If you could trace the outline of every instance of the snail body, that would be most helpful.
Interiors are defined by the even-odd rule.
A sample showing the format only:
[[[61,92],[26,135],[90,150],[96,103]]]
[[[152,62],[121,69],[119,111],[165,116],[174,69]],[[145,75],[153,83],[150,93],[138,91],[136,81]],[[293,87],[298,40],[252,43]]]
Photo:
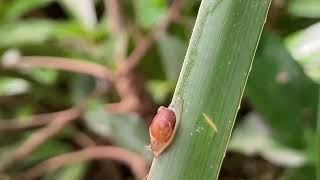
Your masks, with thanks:
[[[151,141],[151,145],[150,146],[151,150],[156,157],[160,155],[170,144],[171,143],[175,133],[177,124],[176,121],[176,117],[175,113],[172,109],[161,106],[158,110],[149,128],[149,132]]]

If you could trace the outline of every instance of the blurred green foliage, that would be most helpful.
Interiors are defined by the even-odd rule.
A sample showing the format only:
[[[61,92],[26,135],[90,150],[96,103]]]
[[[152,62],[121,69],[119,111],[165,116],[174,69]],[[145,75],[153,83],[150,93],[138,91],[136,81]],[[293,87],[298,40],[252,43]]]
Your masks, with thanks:
[[[244,101],[249,104],[248,113],[240,113],[230,145],[230,150],[250,156],[258,155],[278,166],[284,168],[284,172],[281,176],[285,179],[314,179],[315,153],[319,153],[314,142],[319,91],[320,69],[320,0],[280,0],[282,4],[280,20],[266,28],[261,40],[247,85]],[[57,0],[0,0],[0,53],[3,55],[13,50],[23,55],[35,55],[58,56],[81,59],[99,64],[114,70],[117,62],[112,57],[117,44],[108,27],[109,18],[104,11],[104,2],[100,0],[73,1]],[[53,70],[40,69],[18,70],[7,70],[0,65],[0,119],[22,117],[34,114],[57,111],[74,105],[86,98],[97,82],[91,77]],[[182,17],[165,33],[158,37],[156,44],[145,56],[139,68],[146,80],[147,90],[158,105],[167,104],[173,92],[181,67],[200,2],[199,0],[185,1]],[[115,144],[140,154],[150,160],[150,156],[143,147],[148,144],[148,132],[145,122],[135,114],[115,115],[103,111],[102,102],[88,107],[81,125],[86,131],[100,137],[111,139]],[[124,0],[122,11],[129,24],[141,30],[142,34],[149,32],[167,12],[170,4],[166,0],[138,0],[134,1]],[[75,150],[70,140],[76,131],[68,130],[60,133],[58,137],[50,139],[10,172],[16,174],[50,157]],[[7,157],[34,131],[11,133],[0,132],[0,165],[5,162]],[[83,163],[70,166],[48,174],[43,179],[75,180],[84,178],[90,169],[89,164]],[[134,48],[134,35],[128,31],[129,43],[129,52]],[[111,102],[119,98],[111,92],[102,101]],[[252,130],[261,124],[266,130],[266,134]],[[255,120],[248,120],[249,115],[255,114]],[[303,158],[297,165],[295,158]],[[291,23],[281,23],[287,20]]]

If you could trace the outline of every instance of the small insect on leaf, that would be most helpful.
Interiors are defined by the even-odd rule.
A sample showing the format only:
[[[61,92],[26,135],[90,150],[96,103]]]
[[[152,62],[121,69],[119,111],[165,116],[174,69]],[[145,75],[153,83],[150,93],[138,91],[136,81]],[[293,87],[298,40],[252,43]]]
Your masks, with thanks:
[[[217,133],[218,133],[218,128],[217,127],[213,122],[212,118],[210,118],[207,114],[203,113],[203,115],[206,121],[211,128]]]

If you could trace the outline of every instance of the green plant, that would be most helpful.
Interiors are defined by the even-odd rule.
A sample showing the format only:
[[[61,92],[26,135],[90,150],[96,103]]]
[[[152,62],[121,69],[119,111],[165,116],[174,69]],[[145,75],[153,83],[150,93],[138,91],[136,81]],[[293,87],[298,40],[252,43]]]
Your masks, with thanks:
[[[150,180],[165,179],[217,179],[222,161],[226,151],[227,145],[239,106],[254,55],[266,16],[270,1],[266,0],[259,1],[253,0],[249,1],[235,0],[218,0],[214,1],[208,0],[203,0],[201,5],[180,76],[173,99],[179,99],[182,103],[182,109],[180,122],[175,139],[170,147],[162,155],[154,159],[149,176]],[[209,125],[208,120],[215,124],[218,129],[218,133]],[[207,119],[203,114],[209,117]]]

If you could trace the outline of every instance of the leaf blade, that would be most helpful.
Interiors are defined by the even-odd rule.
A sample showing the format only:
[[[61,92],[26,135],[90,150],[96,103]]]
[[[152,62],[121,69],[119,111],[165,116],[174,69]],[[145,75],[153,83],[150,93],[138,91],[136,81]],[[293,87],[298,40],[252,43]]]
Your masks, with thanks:
[[[260,35],[270,3],[268,0],[256,1],[227,0],[223,1],[219,0],[215,1],[203,0],[199,12],[197,19],[175,92],[174,99],[179,98],[183,99],[183,110],[180,124],[175,138],[172,145],[158,158],[154,160],[149,176],[150,180],[163,179],[217,179],[220,168],[226,149],[245,84]],[[205,113],[214,120],[219,129],[219,133],[213,136],[209,128],[204,128],[205,123],[202,113]],[[202,127],[203,130],[199,132],[195,131]]]

